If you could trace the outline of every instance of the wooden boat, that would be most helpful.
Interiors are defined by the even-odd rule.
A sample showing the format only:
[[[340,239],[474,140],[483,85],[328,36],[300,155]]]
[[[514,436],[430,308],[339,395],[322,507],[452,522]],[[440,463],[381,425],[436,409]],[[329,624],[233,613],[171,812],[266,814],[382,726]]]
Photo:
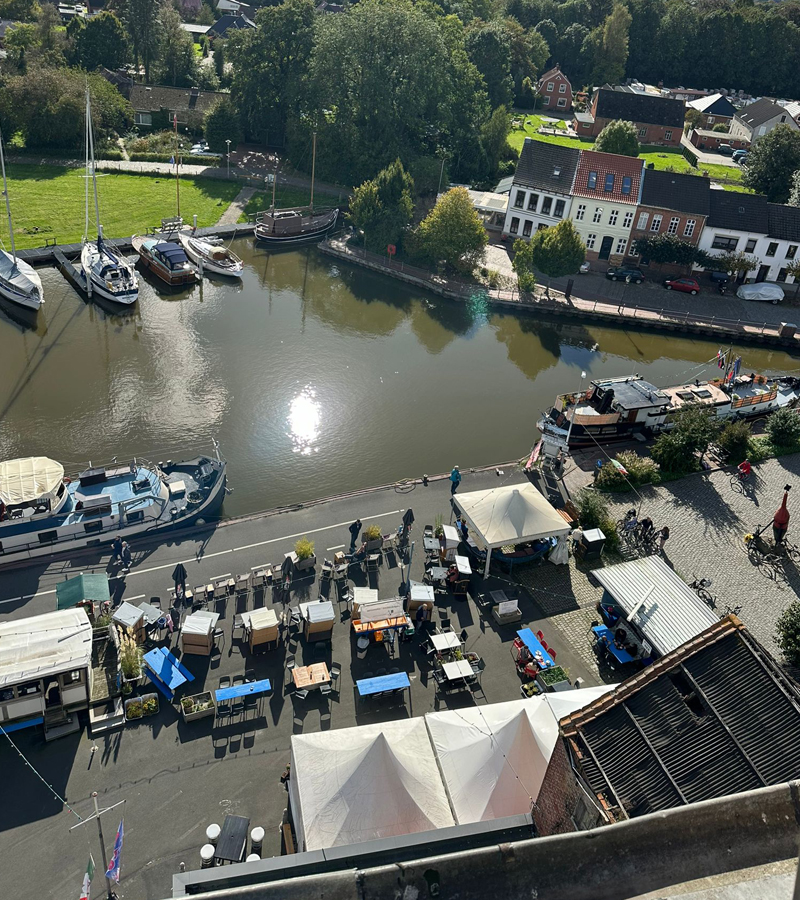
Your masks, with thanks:
[[[183,249],[179,244],[152,237],[133,236],[132,244],[139,256],[142,264],[168,285],[175,286],[191,284],[196,281],[196,272]]]
[[[178,235],[180,243],[190,260],[199,267],[201,272],[227,276],[237,278],[241,278],[243,270],[242,260],[234,253],[217,239],[194,236],[191,232],[181,231]]]

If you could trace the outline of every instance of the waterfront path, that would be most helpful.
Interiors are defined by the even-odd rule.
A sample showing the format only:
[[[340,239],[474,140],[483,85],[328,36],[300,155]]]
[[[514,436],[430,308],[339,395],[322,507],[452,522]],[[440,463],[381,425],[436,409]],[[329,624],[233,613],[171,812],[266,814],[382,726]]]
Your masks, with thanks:
[[[217,223],[217,226],[236,224],[239,220],[247,203],[257,191],[254,187],[243,187],[239,193],[220,217]]]

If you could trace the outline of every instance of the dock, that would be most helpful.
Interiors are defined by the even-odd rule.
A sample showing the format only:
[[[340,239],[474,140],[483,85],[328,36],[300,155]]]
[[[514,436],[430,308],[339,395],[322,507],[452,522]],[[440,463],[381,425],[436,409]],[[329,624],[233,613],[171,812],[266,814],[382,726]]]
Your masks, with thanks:
[[[57,268],[72,286],[82,294],[88,295],[87,281],[84,273],[80,271],[69,261],[60,248],[54,248],[53,255]]]

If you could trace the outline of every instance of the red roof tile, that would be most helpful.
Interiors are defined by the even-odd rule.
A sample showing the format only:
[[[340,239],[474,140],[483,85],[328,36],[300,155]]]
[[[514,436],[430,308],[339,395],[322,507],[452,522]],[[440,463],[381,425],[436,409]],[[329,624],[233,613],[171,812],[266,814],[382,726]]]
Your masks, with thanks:
[[[607,199],[636,206],[638,201],[643,165],[642,159],[592,151],[582,150],[572,193],[577,196],[600,199]],[[622,191],[624,177],[631,177],[631,190],[626,195]],[[613,190],[605,191],[606,175],[614,174]],[[589,188],[590,173],[596,173],[596,185],[594,189]]]

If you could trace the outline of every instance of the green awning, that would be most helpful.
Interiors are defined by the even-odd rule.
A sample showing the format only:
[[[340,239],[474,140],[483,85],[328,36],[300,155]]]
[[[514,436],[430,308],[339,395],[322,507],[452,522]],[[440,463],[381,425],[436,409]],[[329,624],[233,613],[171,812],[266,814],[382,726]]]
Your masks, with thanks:
[[[56,586],[57,604],[57,610],[62,610],[74,607],[85,601],[92,601],[96,603],[101,603],[110,599],[107,575],[90,574],[77,576],[61,583]]]

